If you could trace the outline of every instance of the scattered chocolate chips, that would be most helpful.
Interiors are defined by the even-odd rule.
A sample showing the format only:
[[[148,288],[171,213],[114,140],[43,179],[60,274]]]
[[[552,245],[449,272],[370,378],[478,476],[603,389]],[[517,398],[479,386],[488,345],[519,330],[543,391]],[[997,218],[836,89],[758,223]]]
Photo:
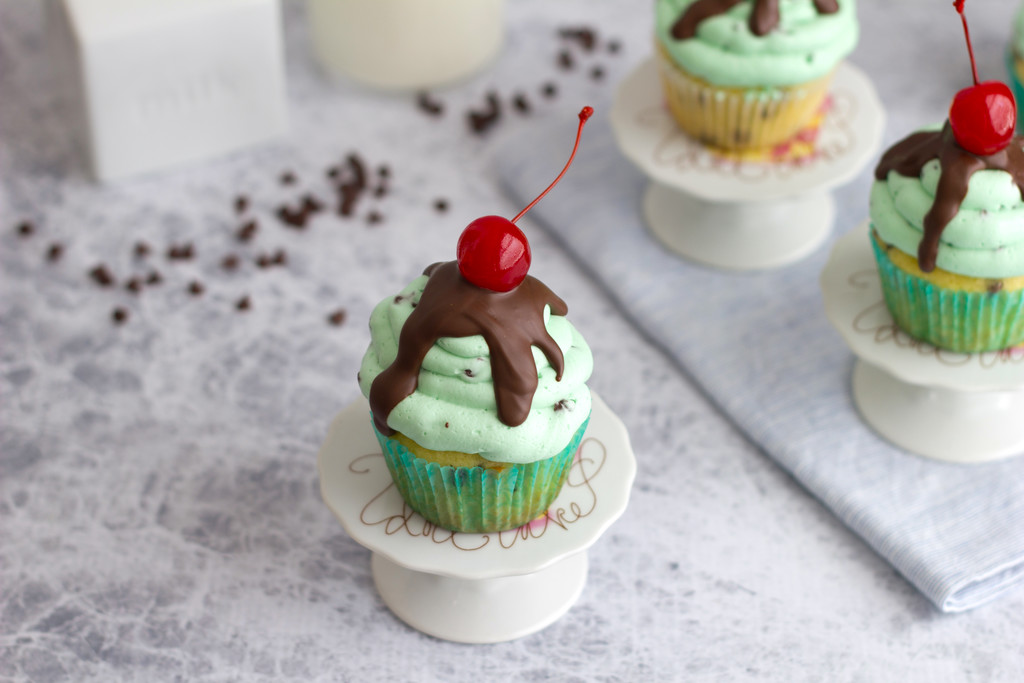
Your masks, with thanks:
[[[238,267],[240,262],[238,256],[233,254],[229,254],[222,259],[221,263],[221,267],[225,270],[230,271],[235,271]]]
[[[567,27],[559,29],[558,33],[560,37],[577,42],[585,51],[590,52],[595,48],[597,41],[597,36],[594,30],[586,27]]]
[[[134,246],[133,252],[135,257],[139,259],[147,257],[151,253],[151,248],[148,243],[142,241],[138,241]]]
[[[339,326],[343,324],[347,315],[346,309],[338,309],[327,316],[327,321],[334,326]],[[359,378],[357,374],[357,381]]]
[[[64,249],[63,245],[59,243],[53,243],[48,247],[46,259],[50,262],[56,262],[60,260],[63,255]]]
[[[470,110],[467,114],[467,120],[473,133],[481,134],[485,133],[499,121],[501,116],[501,106],[497,93],[492,91],[487,94],[484,108],[476,110]]]
[[[35,227],[33,223],[29,221],[23,221],[15,228],[20,237],[25,238],[30,237],[35,231]]]
[[[366,218],[367,223],[371,225],[380,224],[383,220],[383,216],[379,212],[375,211],[371,211]]]
[[[284,224],[297,230],[305,229],[310,218],[315,214],[323,210],[323,204],[314,195],[306,193],[302,198],[299,206],[295,208],[285,205],[281,205],[277,211],[277,216]]]
[[[281,175],[279,180],[282,185],[294,185],[297,181],[297,177],[293,172],[289,171],[284,171]]]
[[[115,278],[105,265],[99,264],[89,271],[89,275],[100,287],[112,287],[115,283]]]
[[[593,80],[598,81],[602,80],[605,75],[604,69],[600,66],[594,66],[590,71],[590,75]]]
[[[254,238],[258,230],[258,223],[254,220],[250,220],[241,226],[236,233],[237,240],[241,242],[249,242]]]
[[[194,258],[195,253],[193,244],[190,242],[179,245],[172,245],[167,252],[167,258],[170,260],[190,260]]]
[[[236,302],[235,306],[238,311],[248,311],[251,307],[251,302],[250,297],[247,295],[241,298]]]
[[[559,53],[557,60],[558,66],[564,70],[569,70],[573,69],[575,64],[572,55],[568,51],[564,50]]]
[[[551,82],[546,82],[542,87],[541,91],[544,97],[549,99],[555,97],[557,93],[557,86]]]
[[[198,281],[193,281],[189,284],[188,289],[189,293],[194,296],[199,296],[204,293],[205,289],[202,283]]]
[[[273,266],[279,266],[287,264],[287,257],[285,251],[282,249],[278,249],[272,254],[261,254],[256,260],[257,267],[266,268]]]
[[[119,325],[125,323],[128,319],[129,315],[127,310],[123,308],[120,307],[113,309],[111,316],[113,322]]]
[[[134,294],[138,294],[142,291],[143,285],[142,279],[136,276],[132,276],[125,284],[125,289],[130,292]]]
[[[435,210],[439,213],[444,213],[448,211],[449,206],[448,201],[442,198],[443,199],[436,199],[433,205]]]
[[[433,99],[428,92],[422,92],[417,95],[416,103],[420,110],[429,115],[436,117],[442,115],[444,111],[444,106],[440,101]]]
[[[245,195],[238,195],[235,200],[234,207],[236,214],[242,214],[248,209],[249,205],[249,198]]]
[[[146,279],[146,284],[151,285],[157,285],[162,283],[163,279],[161,275],[158,271],[154,270],[149,273]]]
[[[338,203],[337,214],[344,217],[351,216],[360,197],[367,187],[367,175],[365,165],[361,158],[356,154],[350,154],[346,159],[346,165],[350,179],[336,186],[338,197]]]

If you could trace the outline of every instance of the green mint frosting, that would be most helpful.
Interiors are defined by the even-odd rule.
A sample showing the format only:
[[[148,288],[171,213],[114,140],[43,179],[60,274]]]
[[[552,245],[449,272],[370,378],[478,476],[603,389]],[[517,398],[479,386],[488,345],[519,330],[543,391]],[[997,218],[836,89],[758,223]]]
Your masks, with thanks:
[[[999,170],[982,170],[974,173],[970,179],[968,192],[957,214],[942,232],[936,265],[941,269],[967,276],[985,278],[1004,278],[1024,275],[1024,205],[1020,191],[1009,173]],[[941,171],[938,159],[926,163],[919,177],[905,177],[892,170],[886,179],[875,181],[870,192],[870,215],[873,226],[883,241],[916,258],[923,233],[924,217],[933,205]],[[1021,138],[1015,138],[1011,144],[1021,144]]]
[[[856,45],[859,31],[854,0],[838,0],[839,10],[831,14],[819,14],[812,0],[779,0],[780,24],[765,36],[755,36],[747,24],[753,2],[741,2],[722,14],[710,17],[699,24],[695,38],[678,41],[671,36],[672,27],[685,9],[698,0],[656,0],[655,34],[672,57],[684,70],[715,85],[750,88],[788,86],[813,81],[828,74]]]
[[[561,350],[565,361],[562,379],[556,382],[554,370],[543,353],[534,346],[532,353],[540,376],[528,420],[515,427],[506,426],[498,418],[488,346],[482,336],[439,339],[426,355],[420,372],[416,391],[398,404],[387,420],[389,426],[429,449],[476,453],[495,462],[526,463],[553,456],[564,448],[591,412],[591,394],[585,383],[592,371],[593,361],[590,349],[579,333],[565,317],[552,315],[546,306],[544,314],[546,328]],[[396,297],[389,297],[378,304],[370,317],[371,342],[361,364],[359,386],[367,397],[373,381],[396,357],[401,330],[421,295],[428,278],[420,275]]]

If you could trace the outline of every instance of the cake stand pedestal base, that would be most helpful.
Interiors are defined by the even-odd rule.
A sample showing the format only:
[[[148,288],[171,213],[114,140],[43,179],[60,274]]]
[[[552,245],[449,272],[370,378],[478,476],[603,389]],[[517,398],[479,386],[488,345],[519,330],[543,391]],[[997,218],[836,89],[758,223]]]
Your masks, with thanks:
[[[816,250],[827,238],[835,218],[835,205],[830,193],[811,194],[781,200],[750,203],[733,203],[708,201],[653,181],[646,191],[643,204],[644,216],[649,229],[667,248],[691,260],[722,269],[747,270],[779,267],[798,261]]]
[[[489,579],[460,579],[412,570],[401,566],[376,553],[372,557],[371,566],[376,587],[384,602],[395,615],[419,631],[446,640],[465,643],[497,643],[522,637],[543,629],[565,614],[578,599],[585,585],[588,571],[587,552],[578,552],[542,570],[527,574]]]
[[[930,458],[959,463],[974,463],[994,460],[1024,452],[1024,391],[972,392],[917,385],[903,381],[867,362],[858,360],[853,373],[852,386],[855,403],[865,421],[887,440],[907,450]]]

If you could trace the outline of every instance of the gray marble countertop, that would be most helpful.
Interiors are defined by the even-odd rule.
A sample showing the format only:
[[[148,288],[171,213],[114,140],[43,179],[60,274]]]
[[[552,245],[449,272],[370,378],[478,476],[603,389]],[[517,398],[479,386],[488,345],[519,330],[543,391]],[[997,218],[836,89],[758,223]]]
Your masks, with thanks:
[[[325,80],[310,57],[302,5],[288,3],[286,15],[291,138],[201,165],[102,187],[87,179],[45,64],[40,3],[0,2],[0,261],[3,281],[0,290],[0,681],[430,681],[523,680],[1024,681],[1024,595],[1019,591],[969,614],[941,615],[890,567],[734,429],[661,352],[641,336],[544,232],[526,222],[537,275],[570,303],[572,319],[592,345],[597,369],[590,384],[627,424],[640,467],[629,510],[590,551],[590,582],[568,615],[539,634],[499,645],[469,646],[439,641],[407,627],[386,609],[373,588],[368,552],[348,537],[320,499],[314,459],[332,416],[359,395],[354,376],[368,340],[366,319],[377,300],[398,290],[428,262],[450,258],[461,227],[479,215],[518,211],[501,192],[492,163],[501,140],[549,120],[570,118],[582,104],[607,105],[615,82],[650,53],[651,11],[634,0],[512,0],[506,46],[497,64],[475,79],[437,93],[447,112],[430,119],[409,96],[384,95]],[[959,23],[934,1],[861,2],[864,37],[853,59],[875,79],[890,110],[888,141],[922,122],[921,111],[944,111],[944,101],[909,101],[931,50],[961,50]],[[390,193],[363,201],[354,219],[321,213],[302,232],[282,228],[273,210],[307,192],[329,197],[324,171],[352,152],[393,171]],[[1012,4],[968,4],[982,71],[1000,77]],[[571,72],[558,69],[558,27],[583,23],[622,43],[621,53],[583,56]],[[493,89],[505,97],[523,90],[534,105],[528,116],[509,112],[487,136],[468,135],[463,113]],[[157,268],[165,281],[138,294],[96,287],[86,273],[101,261],[120,279]],[[237,243],[234,199],[246,194],[261,230],[250,244]],[[905,21],[915,42],[873,44],[871,26]],[[281,247],[288,251],[286,266],[260,270],[251,259]],[[183,241],[195,243],[196,259],[168,263],[163,251]],[[838,196],[848,207],[866,201],[864,177]],[[218,264],[230,252],[242,257],[242,267],[228,273]],[[154,247],[144,264],[131,254],[138,240]],[[111,324],[111,310],[122,305],[130,314],[126,325]],[[538,91],[547,80],[558,84],[558,96],[545,100]],[[54,241],[65,247],[59,262],[45,258]],[[35,234],[20,238],[14,226],[32,220]],[[329,326],[325,317],[341,308],[345,323]],[[253,306],[243,314],[233,306],[245,294]],[[204,283],[201,297],[186,291],[192,279]],[[288,169],[299,179],[292,187],[278,179]],[[438,197],[450,203],[444,214],[432,207]]]

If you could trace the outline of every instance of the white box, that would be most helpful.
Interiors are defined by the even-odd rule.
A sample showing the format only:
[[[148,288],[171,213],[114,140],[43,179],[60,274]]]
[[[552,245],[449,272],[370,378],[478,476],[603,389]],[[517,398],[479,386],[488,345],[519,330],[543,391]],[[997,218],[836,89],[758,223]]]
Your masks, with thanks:
[[[72,83],[68,90],[80,111],[80,123],[94,174],[101,179],[111,179],[198,160],[283,135],[288,130],[279,0],[57,0],[52,7],[54,53]]]

